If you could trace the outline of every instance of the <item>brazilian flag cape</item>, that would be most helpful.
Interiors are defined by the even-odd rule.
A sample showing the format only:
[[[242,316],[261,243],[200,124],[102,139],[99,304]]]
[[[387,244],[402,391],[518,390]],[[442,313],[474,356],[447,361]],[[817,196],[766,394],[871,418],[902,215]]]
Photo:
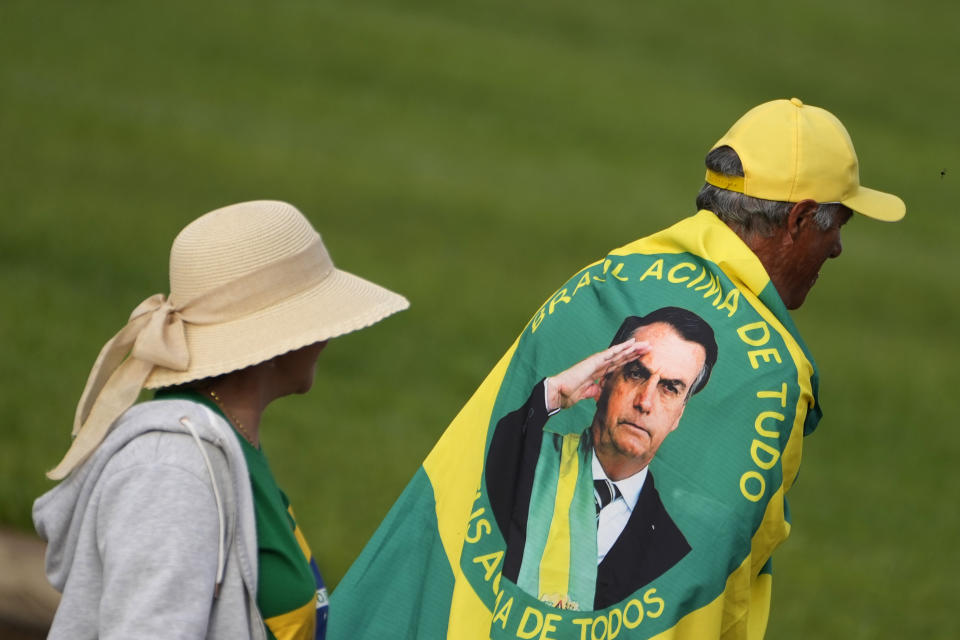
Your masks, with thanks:
[[[666,230],[628,244],[576,273],[542,304],[518,338],[451,423],[332,596],[329,633],[331,639],[438,638],[463,639],[761,638],[765,632],[770,602],[772,552],[790,533],[790,520],[785,494],[797,476],[803,439],[819,422],[816,367],[759,260],[713,212],[701,211]],[[662,502],[691,549],[666,571],[607,609],[592,610],[591,582],[583,580],[582,547],[596,551],[595,532],[573,517],[589,467],[537,464],[537,482],[530,501],[529,528],[520,576],[539,573],[540,588],[522,588],[502,575],[506,543],[493,515],[485,479],[487,451],[499,420],[523,405],[538,382],[605,348],[626,316],[641,316],[665,306],[682,307],[702,317],[714,331],[719,354],[707,387],[690,399],[677,429],[666,438],[649,467]],[[592,419],[596,403],[586,400],[552,417],[544,428],[544,440],[583,432]],[[567,609],[540,600],[547,581],[563,596],[587,585],[588,593]]]

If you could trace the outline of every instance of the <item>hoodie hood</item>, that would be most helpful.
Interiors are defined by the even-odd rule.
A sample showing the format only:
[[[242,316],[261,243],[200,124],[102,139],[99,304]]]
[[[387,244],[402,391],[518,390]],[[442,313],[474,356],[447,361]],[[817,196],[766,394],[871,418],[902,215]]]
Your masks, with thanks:
[[[222,450],[228,461],[240,460],[241,464],[230,464],[235,496],[238,501],[252,500],[241,448],[227,423],[207,407],[187,400],[172,399],[146,402],[130,408],[114,423],[109,434],[87,460],[58,485],[37,499],[33,507],[33,522],[40,537],[47,541],[46,572],[49,581],[60,593],[64,589],[77,549],[83,528],[93,522],[86,516],[102,473],[114,455],[138,437],[149,432],[181,433],[193,437],[205,459],[215,493],[217,485],[210,462],[200,442],[204,441]],[[256,531],[238,530],[236,535],[248,538],[240,542],[246,548],[256,549]],[[221,524],[221,547],[225,544],[224,510],[218,493],[217,498]],[[251,575],[244,576],[244,581],[256,589],[256,565]],[[223,552],[221,548],[220,569],[222,574]],[[179,416],[179,421],[170,417]]]

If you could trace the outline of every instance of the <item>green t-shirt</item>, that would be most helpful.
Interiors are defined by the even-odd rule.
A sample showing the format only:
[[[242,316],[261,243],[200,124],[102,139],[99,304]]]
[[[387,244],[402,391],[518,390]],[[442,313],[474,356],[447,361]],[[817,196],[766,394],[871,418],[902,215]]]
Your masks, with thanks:
[[[234,427],[233,431],[241,445],[251,482],[257,531],[259,575],[258,579],[257,604],[266,623],[269,637],[278,640],[322,640],[325,636],[328,606],[326,589],[309,547],[298,526],[288,498],[278,486],[271,470],[265,453],[252,445]],[[194,391],[158,392],[157,398],[181,398],[204,404],[232,423],[212,399]]]

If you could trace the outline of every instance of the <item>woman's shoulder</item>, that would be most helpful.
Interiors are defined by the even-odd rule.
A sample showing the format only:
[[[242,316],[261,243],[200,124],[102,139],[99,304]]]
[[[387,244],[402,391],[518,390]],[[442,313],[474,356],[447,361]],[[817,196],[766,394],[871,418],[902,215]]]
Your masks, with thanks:
[[[177,468],[200,477],[208,477],[207,463],[204,456],[212,463],[226,461],[227,451],[225,435],[216,415],[201,404],[183,399],[153,400],[135,405],[129,409],[118,419],[101,448],[110,458],[104,468],[104,473],[113,473],[135,466],[147,465]]]

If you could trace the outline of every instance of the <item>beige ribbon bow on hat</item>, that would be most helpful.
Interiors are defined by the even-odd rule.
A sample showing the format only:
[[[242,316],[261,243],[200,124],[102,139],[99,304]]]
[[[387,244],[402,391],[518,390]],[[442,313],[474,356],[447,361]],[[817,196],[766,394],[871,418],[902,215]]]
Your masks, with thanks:
[[[314,285],[333,271],[333,265],[318,236],[301,251],[242,276],[176,307],[162,294],[156,294],[146,299],[134,309],[126,326],[104,345],[92,369],[75,414],[73,429],[74,440],[61,462],[46,475],[52,479],[62,479],[93,452],[106,435],[114,421],[135,402],[154,366],[184,371],[190,367],[190,356],[187,344],[185,324],[209,324],[222,323],[265,308]]]
[[[186,307],[177,309],[161,294],[155,294],[145,300],[134,309],[126,326],[104,345],[93,367],[75,414],[72,433],[75,439],[63,460],[47,476],[53,479],[61,479],[90,453],[102,441],[114,420],[135,402],[153,368],[159,366],[181,371],[188,369],[189,359],[184,324],[185,316],[193,322]]]

